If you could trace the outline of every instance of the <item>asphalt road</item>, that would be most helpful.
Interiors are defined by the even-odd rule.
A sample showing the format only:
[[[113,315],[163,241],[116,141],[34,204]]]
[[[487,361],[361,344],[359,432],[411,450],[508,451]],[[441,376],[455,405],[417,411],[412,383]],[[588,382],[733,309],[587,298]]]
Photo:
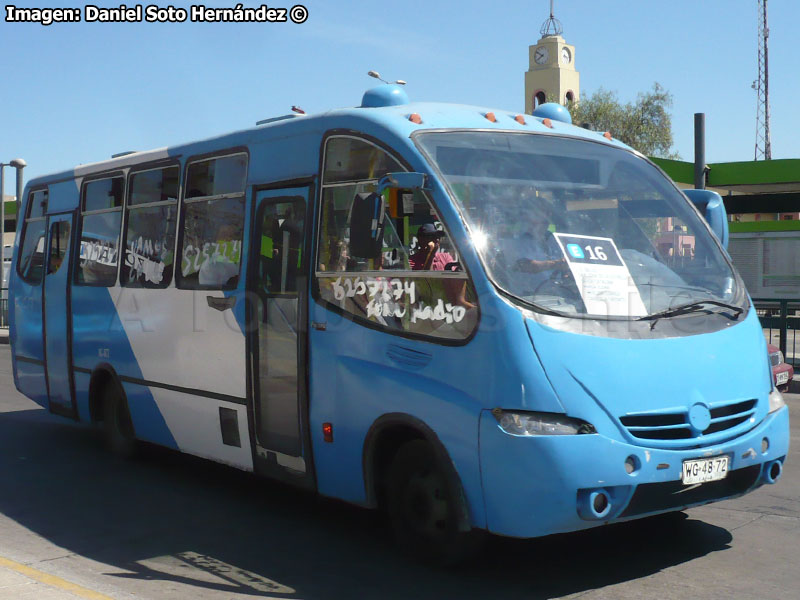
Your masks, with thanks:
[[[493,538],[476,563],[453,571],[441,571],[413,563],[395,553],[384,524],[375,514],[265,481],[245,473],[167,451],[149,447],[141,458],[127,462],[108,455],[96,430],[49,415],[13,389],[8,345],[0,347],[0,599],[75,599],[229,599],[252,598],[318,599],[341,598],[506,598],[667,599],[800,599],[800,450],[800,420],[793,421],[792,450],[781,481],[742,498],[691,510],[685,515],[654,518],[577,533],[526,541]],[[800,395],[789,395],[789,406],[800,407]]]

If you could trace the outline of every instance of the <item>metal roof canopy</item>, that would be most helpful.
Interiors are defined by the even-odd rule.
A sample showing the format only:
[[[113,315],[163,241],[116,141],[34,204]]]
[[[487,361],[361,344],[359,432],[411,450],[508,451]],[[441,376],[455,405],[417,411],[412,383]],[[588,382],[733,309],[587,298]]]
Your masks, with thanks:
[[[706,181],[708,189],[718,192],[723,198],[728,214],[758,213],[800,212],[800,159],[777,159],[776,160],[715,163],[710,163]],[[693,187],[694,177],[694,163],[660,158],[650,158],[660,167],[677,183]]]

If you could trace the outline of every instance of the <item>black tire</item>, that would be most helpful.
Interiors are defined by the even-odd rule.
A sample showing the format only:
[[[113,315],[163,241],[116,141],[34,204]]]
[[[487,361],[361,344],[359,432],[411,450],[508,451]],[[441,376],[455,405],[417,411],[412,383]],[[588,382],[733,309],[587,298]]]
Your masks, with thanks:
[[[458,524],[459,506],[457,492],[448,481],[430,444],[422,440],[414,440],[402,446],[395,456],[389,469],[386,488],[388,513],[396,540],[403,550],[417,560],[442,566],[454,565],[475,555],[480,548],[483,536],[481,531],[459,531]]]
[[[102,390],[103,414],[103,419],[106,443],[111,452],[123,458],[131,458],[136,454],[137,448],[135,433],[125,397],[119,388],[113,383],[107,383]]]

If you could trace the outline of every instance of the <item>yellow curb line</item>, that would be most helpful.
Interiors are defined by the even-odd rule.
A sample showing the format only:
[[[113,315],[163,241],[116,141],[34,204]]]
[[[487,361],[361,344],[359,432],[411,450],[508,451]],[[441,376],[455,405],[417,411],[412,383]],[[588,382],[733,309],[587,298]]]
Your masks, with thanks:
[[[98,592],[88,589],[55,576],[0,556],[0,567],[5,567],[44,584],[67,591],[80,597],[90,600],[113,600],[112,598]]]

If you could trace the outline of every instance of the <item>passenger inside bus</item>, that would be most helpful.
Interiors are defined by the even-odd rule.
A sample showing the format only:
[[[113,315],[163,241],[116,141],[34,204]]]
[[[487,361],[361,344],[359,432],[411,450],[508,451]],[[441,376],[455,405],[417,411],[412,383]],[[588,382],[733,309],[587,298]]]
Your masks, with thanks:
[[[426,223],[419,227],[417,234],[418,250],[409,257],[409,262],[412,270],[451,271],[460,270],[460,265],[452,254],[441,249],[442,239],[446,237],[446,232],[437,229],[433,223]],[[474,304],[467,299],[467,289],[466,280],[446,280],[442,283],[448,302],[469,309],[476,308]]]
[[[217,232],[215,244],[208,244],[210,256],[202,263],[198,272],[198,283],[203,286],[218,286],[225,287],[234,286],[238,283],[239,266],[237,242],[240,237],[240,233],[235,225],[227,224],[221,226]]]
[[[418,250],[408,258],[412,270],[425,270],[444,271],[448,265],[456,262],[454,257],[449,253],[441,250],[441,239],[446,235],[444,231],[438,230],[433,223],[426,223],[419,227],[417,234],[418,242]]]

